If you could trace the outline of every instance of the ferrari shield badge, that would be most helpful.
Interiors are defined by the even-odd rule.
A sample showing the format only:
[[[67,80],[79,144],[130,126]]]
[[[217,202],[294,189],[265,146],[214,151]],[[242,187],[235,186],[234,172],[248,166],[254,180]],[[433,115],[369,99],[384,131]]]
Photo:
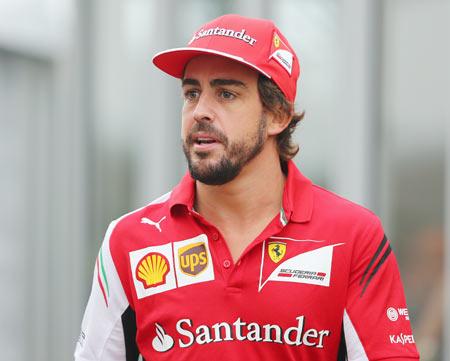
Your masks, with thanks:
[[[277,263],[281,261],[284,257],[286,253],[286,243],[280,242],[269,242],[268,245],[268,253],[271,260],[275,263]]]

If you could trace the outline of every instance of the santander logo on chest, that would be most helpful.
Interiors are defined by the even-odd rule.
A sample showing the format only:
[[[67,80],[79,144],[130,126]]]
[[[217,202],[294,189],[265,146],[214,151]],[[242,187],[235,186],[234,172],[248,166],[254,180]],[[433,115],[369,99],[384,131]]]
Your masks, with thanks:
[[[342,245],[345,243],[340,243],[329,245],[325,241],[321,240],[295,239],[286,237],[272,237],[262,243],[262,251],[258,292],[261,292],[264,286],[269,282],[286,282],[308,284],[329,287],[330,283],[333,254],[334,248]],[[314,248],[308,251],[302,251],[305,245],[312,245]]]

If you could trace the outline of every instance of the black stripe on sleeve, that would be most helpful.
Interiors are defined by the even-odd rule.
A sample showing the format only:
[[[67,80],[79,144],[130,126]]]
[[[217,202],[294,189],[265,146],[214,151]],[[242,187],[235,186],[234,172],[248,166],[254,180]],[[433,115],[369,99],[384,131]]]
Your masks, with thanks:
[[[346,361],[348,360],[348,356],[347,352],[345,336],[344,330],[344,326],[342,324],[341,336],[338,353],[337,357],[337,361]]]
[[[122,315],[122,322],[124,335],[126,356],[126,361],[137,361],[139,358],[139,351],[136,342],[136,335],[137,331],[136,322],[136,316],[134,310],[129,306]]]
[[[365,284],[363,289],[361,293],[361,297],[362,297],[366,290],[370,282],[375,275],[378,271],[382,265],[386,260],[392,251],[390,244],[377,264],[374,269],[371,273],[366,283]]]
[[[387,242],[387,238],[385,234],[379,246],[371,260],[369,264],[365,270],[362,278],[361,279],[359,284],[362,285],[370,269],[373,265],[381,252],[385,246]]]

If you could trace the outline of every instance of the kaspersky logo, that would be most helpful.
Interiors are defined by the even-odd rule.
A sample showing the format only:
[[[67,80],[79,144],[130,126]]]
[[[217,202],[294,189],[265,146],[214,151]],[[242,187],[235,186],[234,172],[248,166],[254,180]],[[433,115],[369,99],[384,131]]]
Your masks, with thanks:
[[[214,342],[241,341],[285,344],[294,347],[302,347],[324,348],[326,338],[330,336],[331,332],[325,329],[307,328],[305,316],[297,316],[295,324],[284,329],[280,326],[276,324],[265,324],[261,325],[255,322],[248,323],[244,321],[239,317],[233,323],[225,322],[220,322],[210,325],[201,324],[196,326],[190,318],[184,318],[177,321],[176,326],[176,341],[172,336],[168,335],[160,324],[155,322],[156,336],[153,340],[152,345],[155,351],[160,352],[165,352],[170,350],[177,343],[180,348],[187,348],[195,345],[202,345]]]

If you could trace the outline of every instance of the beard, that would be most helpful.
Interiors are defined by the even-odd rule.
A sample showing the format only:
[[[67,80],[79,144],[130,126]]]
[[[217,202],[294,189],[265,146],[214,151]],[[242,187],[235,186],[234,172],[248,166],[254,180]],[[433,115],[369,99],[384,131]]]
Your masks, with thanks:
[[[229,182],[238,176],[244,166],[257,156],[262,150],[265,143],[265,132],[267,125],[266,117],[262,115],[258,123],[258,128],[255,133],[245,139],[231,143],[226,136],[215,128],[207,121],[197,123],[191,130],[183,144],[183,151],[187,160],[189,171],[193,179],[208,185],[222,185]],[[190,150],[195,141],[192,136],[192,134],[199,131],[204,131],[214,136],[223,146],[225,150],[223,155],[216,162],[208,162],[207,158],[210,156],[210,152],[196,152],[195,154],[198,159],[194,161],[193,156]]]

